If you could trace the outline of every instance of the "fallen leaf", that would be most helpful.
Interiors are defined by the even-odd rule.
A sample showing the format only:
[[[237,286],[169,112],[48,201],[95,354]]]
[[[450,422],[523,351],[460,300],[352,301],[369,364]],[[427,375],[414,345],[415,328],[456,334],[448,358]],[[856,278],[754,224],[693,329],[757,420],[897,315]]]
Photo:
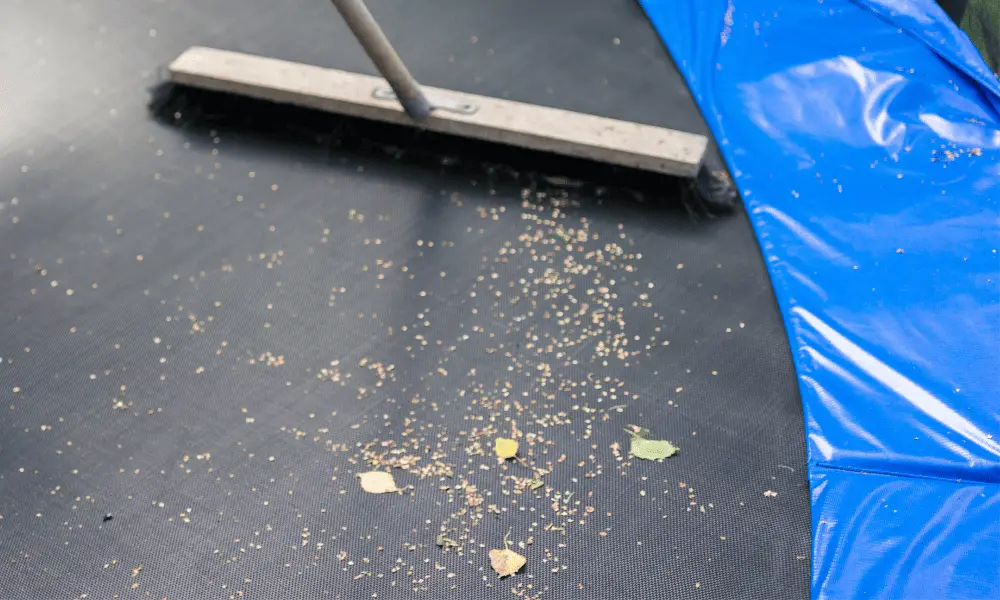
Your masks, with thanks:
[[[498,573],[500,578],[514,574],[524,566],[526,562],[525,557],[509,549],[509,543],[508,539],[510,531],[503,537],[504,549],[493,549],[489,551],[489,555],[491,562],[491,567]]]
[[[512,575],[522,568],[526,562],[526,557],[506,548],[502,550],[498,549],[493,549],[489,551],[491,566],[498,574],[501,578],[507,576]]]
[[[632,430],[625,430],[631,434],[630,453],[636,458],[646,460],[662,460],[673,456],[679,449],[667,440],[651,440],[646,437],[649,434],[649,430],[644,428],[635,428],[634,425]]]
[[[497,438],[495,441],[495,451],[498,457],[502,459],[512,458],[517,454],[519,443],[515,440],[504,438]]]
[[[388,472],[378,471],[359,473],[360,483],[365,492],[376,494],[400,491],[396,486],[392,474]]]
[[[459,545],[456,541],[448,537],[450,531],[446,531],[439,534],[436,538],[435,543],[439,546],[443,548],[454,547],[458,547]]]

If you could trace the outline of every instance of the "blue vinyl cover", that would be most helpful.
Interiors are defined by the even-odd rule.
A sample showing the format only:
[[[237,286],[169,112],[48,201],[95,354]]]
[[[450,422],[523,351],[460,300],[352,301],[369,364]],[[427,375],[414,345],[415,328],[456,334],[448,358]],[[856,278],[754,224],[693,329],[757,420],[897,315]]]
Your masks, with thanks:
[[[920,599],[1000,598],[1000,146],[1000,85],[969,40],[931,0],[640,0],[675,59],[720,146],[750,214],[785,322],[800,384],[807,429],[813,519],[812,596],[817,599],[875,598]]]

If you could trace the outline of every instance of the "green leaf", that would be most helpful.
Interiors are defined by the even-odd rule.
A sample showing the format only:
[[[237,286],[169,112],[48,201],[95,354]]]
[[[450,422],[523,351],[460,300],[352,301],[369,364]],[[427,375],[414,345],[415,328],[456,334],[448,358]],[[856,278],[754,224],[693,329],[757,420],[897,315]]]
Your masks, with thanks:
[[[662,440],[650,440],[638,435],[633,435],[631,439],[630,453],[636,458],[646,460],[662,460],[673,456],[679,449],[668,441]]]

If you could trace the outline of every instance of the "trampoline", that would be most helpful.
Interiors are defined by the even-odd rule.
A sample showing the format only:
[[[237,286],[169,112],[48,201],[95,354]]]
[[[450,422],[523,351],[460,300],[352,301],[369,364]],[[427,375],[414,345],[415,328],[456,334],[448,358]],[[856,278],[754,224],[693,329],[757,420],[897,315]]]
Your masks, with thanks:
[[[0,397],[0,598],[779,598],[918,597],[925,592],[972,598],[996,593],[998,524],[997,379],[986,370],[997,355],[996,271],[996,186],[984,161],[997,154],[994,88],[913,41],[932,78],[955,72],[959,113],[977,121],[978,152],[928,186],[953,190],[954,210],[994,229],[977,239],[963,227],[946,229],[973,259],[950,278],[923,237],[906,247],[893,236],[876,249],[837,253],[871,232],[861,226],[842,236],[809,233],[862,210],[820,196],[852,180],[852,168],[816,176],[841,150],[830,139],[827,158],[796,136],[822,138],[830,130],[782,123],[783,89],[809,94],[776,58],[736,75],[763,39],[774,48],[815,22],[867,25],[873,39],[895,28],[878,3],[833,2],[771,14],[763,1],[750,6],[617,0],[371,2],[371,8],[417,77],[429,85],[713,135],[744,198],[728,212],[706,204],[690,183],[213,94],[163,94],[162,66],[188,46],[200,44],[365,73],[373,69],[328,4],[310,1],[86,3],[10,0],[0,43]],[[877,260],[929,260],[935,267],[908,266],[914,279],[936,268],[942,286],[987,273],[966,299],[967,327],[980,326],[961,362],[946,335],[841,327],[814,309],[872,311],[841,299],[882,280],[908,298],[928,294],[903,271],[881,272]],[[917,419],[890,399],[910,393],[894,383],[872,383],[822,344],[840,344],[827,326],[860,351],[892,338],[906,376],[936,400],[945,394],[920,378],[931,371],[966,394],[956,417]],[[874,521],[891,540],[967,535],[945,559],[887,542],[882,564],[860,538]],[[680,449],[664,461],[636,459],[628,450],[635,427]],[[935,501],[964,521],[905,537]],[[498,579],[487,555],[508,545],[528,560],[516,574]],[[373,495],[360,488],[357,475],[389,470],[401,492]],[[848,390],[864,390],[872,419],[899,418],[891,436],[868,424]],[[498,436],[519,440],[517,459],[499,460],[492,445]],[[836,55],[861,38],[847,35],[809,52]],[[899,230],[903,236],[942,215],[928,208]],[[859,264],[865,280],[842,283],[829,272]],[[783,186],[805,195],[822,184],[807,210]],[[927,445],[900,450],[915,435]],[[905,514],[882,517],[881,504]]]

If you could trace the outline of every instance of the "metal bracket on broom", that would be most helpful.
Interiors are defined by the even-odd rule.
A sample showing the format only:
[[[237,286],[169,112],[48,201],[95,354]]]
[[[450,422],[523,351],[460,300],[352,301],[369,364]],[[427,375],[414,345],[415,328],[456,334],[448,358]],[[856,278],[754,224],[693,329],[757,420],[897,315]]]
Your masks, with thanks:
[[[331,0],[354,35],[385,80],[389,83],[391,89],[380,87],[373,89],[373,96],[379,99],[397,99],[407,114],[415,120],[423,120],[434,110],[445,110],[461,114],[474,114],[479,108],[474,104],[455,100],[448,98],[428,98],[400,58],[362,0]]]

